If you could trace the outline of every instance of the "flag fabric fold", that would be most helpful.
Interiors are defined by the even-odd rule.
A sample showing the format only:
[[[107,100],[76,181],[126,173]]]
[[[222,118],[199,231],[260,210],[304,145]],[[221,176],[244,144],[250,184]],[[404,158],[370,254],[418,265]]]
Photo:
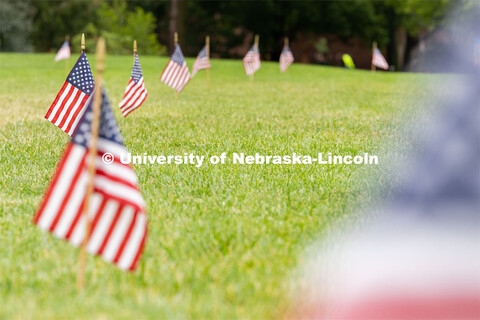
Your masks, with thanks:
[[[279,63],[281,72],[285,72],[292,63],[293,63],[294,59],[293,55],[288,45],[285,45],[282,51],[279,59]]]
[[[140,107],[145,100],[148,95],[147,91],[145,87],[144,80],[141,68],[138,57],[138,54],[135,54],[135,58],[134,63],[132,70],[130,79],[128,83],[122,100],[119,104],[119,106],[125,118],[129,113]]]
[[[249,51],[247,53],[243,59],[244,69],[245,67],[245,72],[248,76],[253,74],[259,69],[261,65],[259,49],[254,44]]]
[[[378,48],[375,48],[373,53],[372,60],[372,64],[376,66],[385,70],[389,70],[389,66],[387,62]]]
[[[85,110],[88,101],[92,95],[94,88],[94,81],[91,69],[84,51],[82,53],[71,71],[57,96],[44,117],[68,134],[72,135]]]
[[[210,64],[209,58],[206,52],[208,47],[204,46],[197,56],[192,69],[192,78],[199,71],[205,69],[210,69],[211,65]]]
[[[60,48],[56,55],[54,59],[54,63],[55,62],[62,60],[69,59],[71,54],[69,43],[69,41],[65,41]]]
[[[99,127],[99,135],[97,145],[98,151],[95,159],[94,190],[90,200],[88,213],[91,226],[87,244],[87,252],[101,256],[104,260],[113,263],[123,270],[134,270],[142,252],[147,232],[147,217],[144,211],[145,203],[139,190],[137,177],[130,165],[120,163],[120,156],[127,154],[118,127],[106,95],[102,93],[101,117]],[[66,240],[75,246],[80,246],[86,234],[86,220],[83,213],[83,209],[88,181],[88,155],[91,142],[91,128],[93,117],[93,103],[90,101],[77,129],[74,133],[58,166],[51,183],[34,218],[34,223],[41,229],[51,232],[54,236]]]
[[[179,44],[177,44],[173,53],[170,59],[161,76],[161,81],[174,89],[178,92],[181,92],[186,84],[190,81],[191,77],[190,73],[181,49]]]

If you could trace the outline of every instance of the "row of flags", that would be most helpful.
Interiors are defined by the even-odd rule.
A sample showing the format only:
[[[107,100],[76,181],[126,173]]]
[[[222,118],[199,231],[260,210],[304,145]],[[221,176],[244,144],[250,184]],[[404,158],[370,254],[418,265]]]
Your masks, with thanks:
[[[86,54],[83,50],[45,116],[44,117],[72,137],[63,154],[48,188],[34,217],[33,221],[39,228],[52,233],[56,237],[66,240],[74,246],[85,245],[86,252],[101,256],[105,261],[115,264],[119,269],[133,271],[136,267],[142,253],[147,234],[148,225],[145,210],[145,202],[138,186],[138,178],[130,165],[122,163],[118,160],[127,153],[116,121],[105,93],[102,89],[98,137],[93,147],[92,129],[95,83]],[[124,96],[119,106],[125,117],[144,102],[148,94],[144,82],[138,55],[135,53],[131,76],[126,88]],[[90,162],[88,155],[92,148],[96,151],[93,174],[93,190],[86,209],[87,186],[89,179],[88,166]],[[113,156],[113,161],[107,164],[103,159],[106,155]]]
[[[86,54],[84,49],[44,117],[72,137],[58,165],[55,173],[34,218],[34,223],[39,227],[76,246],[86,243],[87,252],[101,256],[104,260],[113,263],[123,270],[134,270],[142,253],[147,233],[147,219],[144,200],[138,186],[138,179],[130,165],[122,164],[119,160],[126,152],[120,132],[105,92],[102,89],[100,124],[94,164],[93,192],[88,207],[84,209],[88,179],[88,154],[92,144],[91,131],[93,116],[93,98],[95,90],[95,83]],[[197,72],[211,67],[206,45],[199,53],[194,63],[191,75],[179,44],[177,44],[161,76],[161,81],[180,92]],[[119,107],[125,117],[141,106],[148,96],[138,56],[135,51],[131,75]],[[246,75],[253,75],[261,66],[257,40],[243,59]],[[280,69],[284,73],[294,60],[290,47],[286,43],[280,57]],[[372,61],[376,66],[389,68],[385,60],[377,48]],[[65,42],[55,58],[56,61],[70,56],[69,42]],[[105,155],[113,155],[113,162],[108,164],[102,160]],[[91,227],[86,229],[87,219],[91,222]],[[86,209],[88,218],[81,213]]]
[[[247,75],[252,75],[259,69],[261,65],[258,45],[253,45],[243,59],[244,68]],[[204,69],[208,69],[211,67],[209,59],[207,55],[207,46],[204,46],[197,56],[197,57],[193,65],[191,77],[195,76],[197,72]],[[279,59],[279,63],[281,72],[285,72],[294,61],[293,55],[289,46],[285,44]],[[372,54],[372,65],[387,70],[389,69],[389,65],[379,49],[375,47]],[[65,40],[54,59],[54,62],[70,58],[70,51],[69,42]],[[184,57],[179,46],[177,44],[170,60],[173,60],[174,56],[178,66],[182,68],[185,61]],[[184,81],[180,81],[180,84],[172,86],[174,89],[178,88],[182,90],[187,82],[185,77]],[[172,64],[170,68],[178,69]],[[169,81],[170,84],[173,81]]]
[[[145,202],[139,190],[137,177],[130,165],[122,164],[118,159],[127,152],[123,144],[118,126],[104,91],[102,97],[97,153],[94,162],[93,190],[87,211],[89,222],[83,213],[86,198],[88,179],[88,153],[92,146],[91,129],[93,117],[93,99],[89,99],[77,128],[74,132],[58,165],[56,171],[33,221],[38,227],[51,233],[57,237],[66,240],[74,246],[80,246],[86,237],[86,251],[100,256],[105,260],[113,263],[123,270],[135,270],[143,249],[147,233],[147,217],[144,210]],[[101,158],[108,153],[115,157],[114,163],[106,164]],[[88,222],[90,227],[86,228]]]
[[[95,81],[86,55],[83,50],[78,59],[44,117],[72,137],[63,154],[48,188],[32,221],[40,228],[76,246],[86,243],[86,251],[99,256],[123,270],[135,270],[142,253],[147,234],[148,225],[145,210],[145,202],[138,186],[138,178],[130,165],[118,161],[127,153],[121,135],[106,94],[102,91],[99,133],[95,148],[97,150],[94,162],[93,192],[86,208],[87,185],[89,179],[88,166],[89,162],[88,155],[92,145],[91,128],[92,128]],[[143,104],[148,95],[145,86],[138,55],[135,51],[131,75],[122,100],[118,105],[125,117]],[[162,74],[162,81],[180,92],[191,77],[180,47],[177,43],[175,50]],[[204,47],[194,63],[194,72],[211,67]],[[68,58],[70,54],[68,41],[62,47],[55,60]],[[103,159],[107,155],[113,155],[113,161],[107,164]],[[87,217],[83,214],[86,209]]]

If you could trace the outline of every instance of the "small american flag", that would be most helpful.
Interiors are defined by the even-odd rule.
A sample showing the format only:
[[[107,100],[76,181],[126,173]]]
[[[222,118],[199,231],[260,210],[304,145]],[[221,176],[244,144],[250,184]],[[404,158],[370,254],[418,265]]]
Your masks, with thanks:
[[[70,135],[72,135],[85,110],[87,104],[87,100],[91,97],[94,89],[94,79],[85,53],[83,51],[67,78],[63,86],[44,117]]]
[[[69,43],[68,41],[65,41],[57,53],[54,59],[55,62],[66,59],[69,59],[71,54]]]
[[[289,66],[293,63],[294,59],[293,55],[288,45],[285,45],[281,53],[279,61],[280,68],[281,72],[285,72]]]
[[[205,45],[202,50],[198,54],[193,66],[192,73],[192,77],[200,70],[206,69],[210,69],[211,65],[210,64],[209,58],[206,53],[207,48]]]
[[[387,62],[378,48],[375,48],[373,53],[372,60],[372,64],[376,66],[385,70],[389,70],[389,66]]]
[[[90,205],[88,213],[91,223],[90,232],[88,236],[87,249],[88,253],[100,255],[104,260],[114,263],[122,270],[134,270],[142,251],[147,231],[147,219],[144,209],[144,200],[138,188],[137,176],[129,165],[119,162],[120,156],[126,153],[118,127],[107,98],[103,92],[99,130],[98,151],[95,162],[94,190],[90,200]],[[93,103],[90,102],[82,119],[57,167],[54,177],[34,218],[34,223],[40,228],[50,232],[57,237],[66,240],[75,246],[81,245],[86,233],[86,222],[83,211],[88,180],[88,155],[91,137],[91,125],[93,117]],[[113,162],[106,164],[101,157],[108,153],[114,157]]]
[[[251,49],[248,52],[243,59],[243,62],[245,70],[246,75],[251,75],[255,73],[260,67],[261,66],[260,55],[258,48],[254,44]]]
[[[118,104],[125,118],[130,112],[131,112],[141,106],[145,100],[148,94],[144,84],[144,79],[142,73],[141,68],[138,57],[138,54],[135,54],[135,59],[131,74],[130,80],[126,88],[123,100]]]
[[[186,84],[190,81],[191,78],[188,67],[185,61],[183,54],[179,45],[177,44],[173,53],[168,63],[161,76],[161,81],[165,83],[169,86],[176,90],[177,92],[181,92]]]

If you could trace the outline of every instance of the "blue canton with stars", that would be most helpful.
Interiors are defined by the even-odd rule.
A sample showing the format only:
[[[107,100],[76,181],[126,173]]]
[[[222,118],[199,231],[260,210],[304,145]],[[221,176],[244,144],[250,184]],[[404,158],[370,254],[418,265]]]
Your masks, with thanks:
[[[178,64],[182,67],[185,61],[184,62],[184,57],[181,49],[179,45],[177,44],[173,53],[171,57],[171,60]]]
[[[204,46],[200,52],[199,51],[198,58],[205,58],[207,56],[206,53],[206,46]]]
[[[102,100],[99,130],[99,137],[121,145],[123,146],[123,140],[116,121],[112,111],[107,97],[104,90],[102,90]],[[91,98],[83,116],[72,137],[72,142],[84,146],[86,149],[90,141],[91,137],[91,126],[93,118],[93,97]]]
[[[135,83],[138,83],[143,75],[142,74],[141,68],[138,57],[138,54],[136,54],[135,57],[134,65],[133,66],[131,76]]]
[[[91,69],[86,56],[84,52],[80,56],[74,67],[68,76],[67,79],[68,82],[87,95],[90,96],[93,91],[94,87],[94,80]]]

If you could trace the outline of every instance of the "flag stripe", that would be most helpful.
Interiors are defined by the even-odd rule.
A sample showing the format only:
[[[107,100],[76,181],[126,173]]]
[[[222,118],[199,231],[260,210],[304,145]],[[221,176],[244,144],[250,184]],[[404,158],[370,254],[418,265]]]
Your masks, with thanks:
[[[60,123],[64,120],[63,119],[67,117],[68,112],[71,107],[73,101],[77,95],[78,91],[81,91],[72,86],[71,86],[70,90],[66,97],[65,98],[65,104],[62,110],[59,114],[57,112],[57,118],[52,121],[56,126],[61,127]]]
[[[75,119],[78,117],[80,110],[80,106],[85,104],[85,103],[88,98],[83,92],[79,91],[79,96],[77,100],[73,102],[74,104],[72,110],[70,111],[68,116],[63,126],[62,125],[62,130],[66,131],[67,133],[70,131],[73,124],[73,119]]]
[[[65,212],[76,212],[80,208],[82,208],[82,204],[84,201],[86,193],[86,188],[88,180],[88,176],[87,171],[83,170],[81,175],[78,179],[78,183],[76,184],[75,188],[72,193],[71,197],[67,204],[65,208]],[[57,237],[61,238],[65,238],[66,234],[68,233],[69,229],[73,222],[76,217],[72,214],[63,214],[55,228],[54,233]]]
[[[50,226],[55,214],[58,210],[59,204],[63,198],[66,194],[66,190],[71,181],[76,168],[80,166],[84,158],[85,150],[81,147],[76,146],[72,148],[72,149],[68,158],[65,159],[66,163],[57,180],[51,193],[49,198],[46,199],[47,203],[44,209],[38,222],[40,228],[47,230]]]
[[[109,226],[106,234],[100,247],[97,252],[99,255],[103,255],[103,253],[112,234],[118,221],[120,216],[123,209],[123,206],[119,205],[117,209],[116,213],[115,213],[111,222]]]
[[[127,232],[130,224],[133,219],[135,211],[132,206],[123,206],[119,217],[109,239],[104,251],[103,256],[106,261],[113,262],[114,259],[120,247],[121,243]]]
[[[70,199],[70,197],[73,191],[76,186],[77,181],[81,174],[84,169],[84,167],[80,165],[76,169],[75,173],[73,177],[69,182],[66,193],[62,200],[59,208],[58,209],[57,213],[54,218],[49,227],[49,231],[53,231],[55,228],[62,214],[67,203]],[[81,161],[83,162],[87,154],[85,153]]]
[[[142,249],[144,245],[147,233],[146,222],[146,218],[143,214],[141,217],[143,221],[142,225],[138,229],[140,233],[140,242],[136,249],[136,253],[134,257],[128,270],[134,270],[139,260],[139,258],[142,252]]]
[[[67,99],[73,90],[73,86],[69,83],[67,83],[67,85],[63,91],[59,93],[59,95],[61,94],[60,98],[54,108],[53,114],[52,114],[49,119],[54,125],[63,109],[60,109],[61,108],[64,100]],[[60,114],[59,111],[59,109],[60,110]]]
[[[127,115],[139,107],[145,100],[148,95],[149,94],[145,91],[143,91],[141,96],[138,97],[136,101],[134,101],[133,105],[123,111],[125,117]]]
[[[33,220],[35,224],[38,224],[41,217],[43,213],[54,188],[65,166],[66,162],[66,161],[63,160],[68,158],[70,154],[72,149],[72,145],[68,145],[63,156],[63,158],[60,162],[56,169],[54,176],[46,192],[41,205],[35,216]]]
[[[102,211],[98,221],[95,225],[95,230],[91,234],[87,249],[90,253],[97,254],[101,254],[100,250],[102,245],[106,240],[107,234],[110,227],[114,219],[116,214],[121,208],[118,202],[110,200],[106,203],[104,210]]]
[[[67,102],[68,107],[64,109],[64,114],[61,118],[59,123],[56,123],[56,125],[64,130],[65,122],[66,124],[67,119],[70,119],[72,115],[71,113],[78,101],[82,93],[80,90],[75,90],[70,98]]]
[[[137,221],[138,213],[139,212],[135,211],[134,214],[127,231],[118,249],[113,261],[118,264],[120,258],[122,255],[134,228],[136,221]]]
[[[69,82],[65,81],[60,91],[57,95],[54,101],[51,106],[47,112],[47,115],[46,113],[45,118],[50,120],[50,116],[54,110],[53,106],[56,106],[59,99],[60,99],[61,95],[61,94],[65,89]]]

